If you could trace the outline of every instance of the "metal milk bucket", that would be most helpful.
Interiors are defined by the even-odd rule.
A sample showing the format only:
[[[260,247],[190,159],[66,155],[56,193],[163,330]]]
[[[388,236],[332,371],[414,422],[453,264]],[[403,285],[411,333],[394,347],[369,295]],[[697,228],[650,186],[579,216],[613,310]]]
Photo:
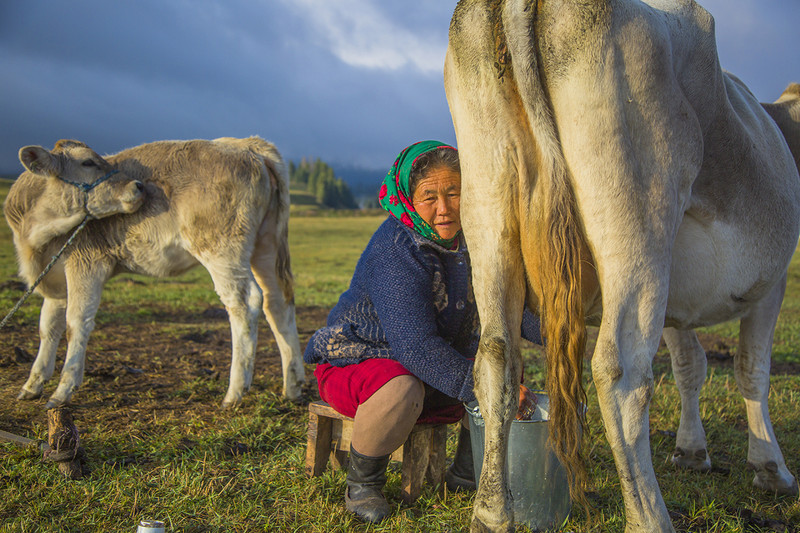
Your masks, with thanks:
[[[549,398],[545,393],[536,391],[537,403],[536,410],[530,420],[512,420],[509,438],[507,463],[509,486],[513,499],[515,522],[526,525],[533,530],[544,530],[562,526],[568,517],[571,509],[571,502],[566,471],[553,452],[547,445],[549,413]],[[482,467],[485,438],[485,424],[476,401],[465,405],[470,418],[470,433],[476,482],[478,482]]]

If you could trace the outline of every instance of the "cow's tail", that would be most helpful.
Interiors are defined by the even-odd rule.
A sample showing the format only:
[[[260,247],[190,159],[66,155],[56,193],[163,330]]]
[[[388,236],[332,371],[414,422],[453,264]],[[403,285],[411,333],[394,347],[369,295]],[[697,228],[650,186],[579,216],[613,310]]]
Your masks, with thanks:
[[[262,158],[268,172],[270,185],[272,191],[270,208],[274,213],[276,224],[275,232],[277,240],[276,274],[286,302],[294,303],[294,282],[291,267],[288,238],[288,228],[290,205],[289,180],[288,169],[282,157],[274,145],[258,137],[251,137],[246,139],[248,147]]]
[[[550,444],[568,472],[571,496],[586,507],[585,486],[588,478],[581,445],[581,436],[586,430],[585,417],[586,394],[582,380],[586,335],[582,297],[581,256],[585,241],[575,195],[562,151],[548,97],[539,75],[540,69],[533,28],[535,18],[529,13],[516,12],[508,1],[503,11],[503,39],[499,40],[498,54],[510,67],[506,81],[516,85],[507,88],[517,93],[535,141],[536,160],[527,161],[519,167],[529,169],[520,173],[520,214],[526,269],[533,290],[539,301],[543,334],[546,344],[547,375],[546,384],[550,405]],[[535,2],[529,5],[535,9]]]

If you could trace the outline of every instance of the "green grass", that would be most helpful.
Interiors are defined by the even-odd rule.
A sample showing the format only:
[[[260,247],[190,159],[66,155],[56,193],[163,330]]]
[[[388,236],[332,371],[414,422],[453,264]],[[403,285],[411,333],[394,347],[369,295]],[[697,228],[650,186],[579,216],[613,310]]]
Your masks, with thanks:
[[[438,494],[428,486],[414,506],[399,504],[399,473],[394,464],[386,490],[396,512],[381,525],[367,526],[354,519],[343,507],[344,473],[331,471],[311,480],[304,473],[307,410],[280,398],[280,377],[260,371],[242,406],[230,412],[217,408],[226,388],[225,379],[192,378],[169,392],[170,408],[160,408],[154,401],[158,384],[142,391],[120,391],[124,379],[101,383],[91,376],[76,397],[82,441],[87,450],[91,475],[79,481],[67,481],[35,451],[0,442],[0,532],[69,531],[134,531],[139,518],[165,519],[168,531],[194,532],[219,531],[467,531],[470,522],[472,494]],[[730,367],[712,365],[701,397],[702,414],[715,470],[707,475],[675,470],[669,463],[679,419],[679,399],[666,352],[662,348],[654,362],[655,392],[651,408],[651,453],[662,493],[680,531],[735,532],[799,531],[800,505],[796,498],[780,498],[752,489],[752,474],[745,469],[747,442],[745,410]],[[331,307],[348,284],[357,259],[382,216],[337,216],[331,217],[293,216],[289,228],[298,307]],[[106,287],[92,343],[103,343],[101,325],[159,323],[165,335],[184,335],[186,325],[169,321],[172,314],[197,313],[219,304],[206,271],[197,269],[180,278],[161,280],[128,275],[113,279]],[[596,395],[587,367],[590,429],[585,439],[590,465],[595,514],[589,518],[578,508],[563,531],[612,533],[624,531],[623,503],[612,455],[604,437]],[[800,444],[800,376],[789,373],[773,376],[770,397],[772,420],[790,471],[798,475]],[[786,298],[775,334],[774,363],[800,363],[800,255],[792,261]],[[46,426],[40,403],[10,402],[0,409],[8,418],[0,420],[0,426],[25,427],[28,438],[45,438]],[[16,278],[10,232],[5,223],[0,224],[0,283]],[[527,382],[535,387],[544,384],[540,350],[527,346],[524,351]],[[35,295],[23,308],[18,322],[34,333],[40,301]],[[731,323],[704,329],[736,347],[737,324]],[[0,288],[0,308],[9,310],[20,293],[10,288]],[[12,368],[0,367],[0,387],[17,390],[22,382],[8,378]],[[23,345],[35,351],[36,338],[26,338]],[[8,188],[8,182],[0,182],[0,202]],[[448,452],[453,453],[456,441],[451,430]],[[231,455],[238,442],[245,453]],[[110,359],[126,357],[120,353],[104,355]]]
[[[293,268],[295,274],[298,305],[307,305],[331,307],[337,302],[339,296],[348,286],[357,261],[374,231],[386,216],[368,216],[366,217],[294,217],[290,223],[290,240]]]

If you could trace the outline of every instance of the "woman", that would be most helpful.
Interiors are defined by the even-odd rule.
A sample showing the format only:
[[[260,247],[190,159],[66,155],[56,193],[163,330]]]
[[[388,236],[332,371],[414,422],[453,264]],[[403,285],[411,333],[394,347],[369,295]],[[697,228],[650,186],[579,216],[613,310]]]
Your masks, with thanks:
[[[321,398],[341,413],[354,418],[345,497],[346,508],[368,522],[380,522],[391,510],[382,493],[390,454],[403,444],[416,423],[455,422],[464,418],[463,402],[474,401],[472,369],[479,338],[479,322],[470,280],[470,263],[460,224],[460,173],[457,149],[435,141],[423,141],[410,146],[401,152],[385,179],[379,194],[380,205],[391,214],[374,234],[357,265],[350,285],[328,317],[327,326],[314,333],[304,353],[305,362],[318,364],[315,371]],[[456,455],[445,477],[450,490],[475,489],[469,430],[462,423]],[[537,319],[527,313],[523,321],[523,336],[534,342],[540,342]]]

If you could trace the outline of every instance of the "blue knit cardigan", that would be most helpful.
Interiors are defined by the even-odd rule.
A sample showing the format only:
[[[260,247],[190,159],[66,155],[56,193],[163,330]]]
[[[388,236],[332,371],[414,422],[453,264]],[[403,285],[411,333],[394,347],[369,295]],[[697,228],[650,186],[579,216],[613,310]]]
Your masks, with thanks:
[[[358,261],[350,286],[329,314],[326,327],[319,329],[311,338],[304,353],[304,360],[311,364],[328,363],[336,367],[355,364],[369,358],[390,358],[399,362],[422,381],[449,396],[467,402],[474,400],[472,362],[478,347],[480,328],[471,282],[471,265],[464,239],[460,238],[457,250],[448,250],[415,232],[390,216],[378,228]],[[538,318],[526,311],[523,317],[523,336],[534,343],[541,344]]]

